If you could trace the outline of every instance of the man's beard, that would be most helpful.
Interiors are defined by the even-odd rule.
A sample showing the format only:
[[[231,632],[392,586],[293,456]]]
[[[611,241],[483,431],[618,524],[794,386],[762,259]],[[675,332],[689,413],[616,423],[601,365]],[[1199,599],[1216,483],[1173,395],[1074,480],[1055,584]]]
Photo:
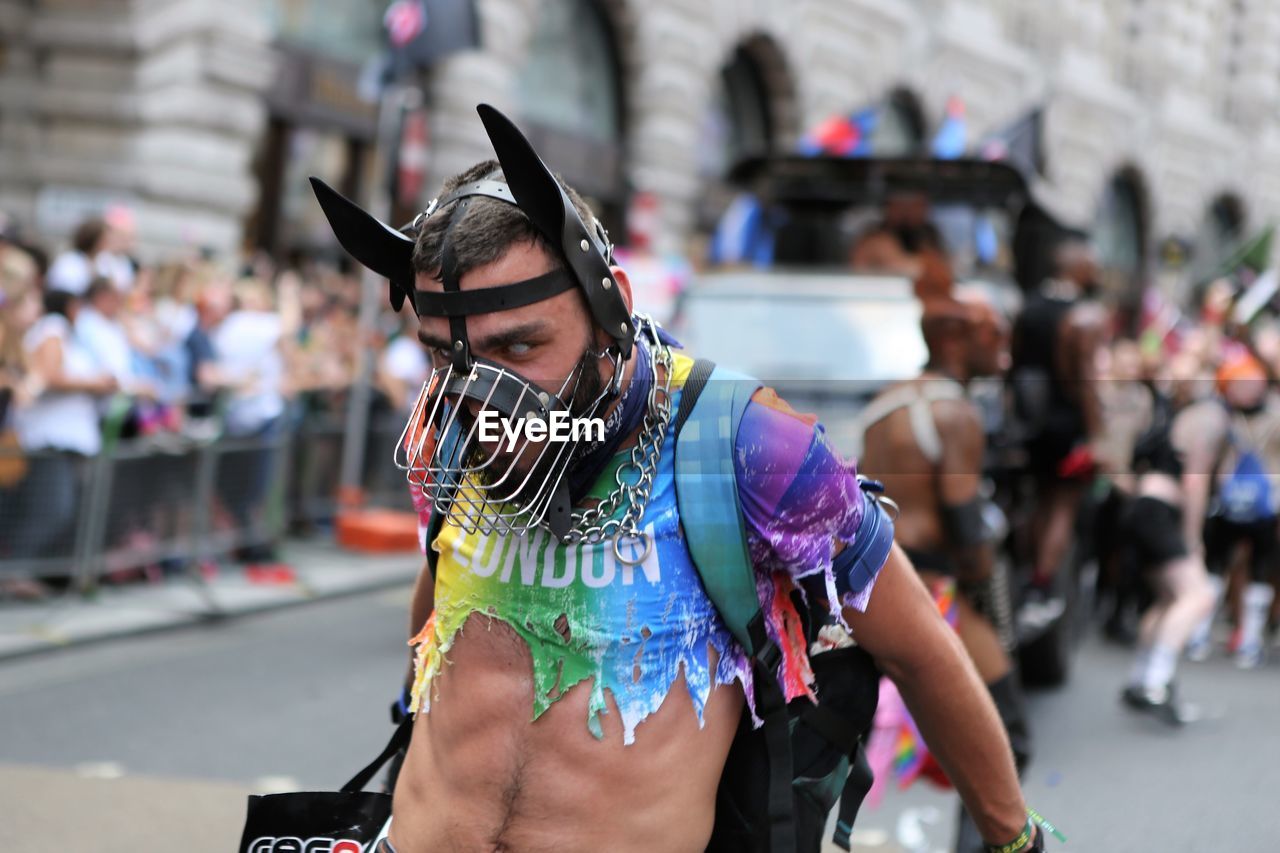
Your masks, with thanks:
[[[490,461],[477,475],[481,484],[487,486],[503,480],[503,491],[508,493],[500,500],[525,505],[547,497],[543,488],[550,478],[572,466],[587,448],[583,446],[565,447],[549,441],[532,446],[525,441],[510,452],[500,448],[490,453],[477,445],[468,464],[477,465]],[[600,354],[589,349],[584,352],[569,375],[575,378],[567,408],[572,419],[600,414],[594,410],[606,384],[599,370]],[[475,417],[464,407],[458,416],[465,434],[475,427]],[[535,457],[530,463],[518,457],[531,453]],[[568,452],[576,455],[566,465],[564,457]],[[513,493],[508,492],[518,484]]]

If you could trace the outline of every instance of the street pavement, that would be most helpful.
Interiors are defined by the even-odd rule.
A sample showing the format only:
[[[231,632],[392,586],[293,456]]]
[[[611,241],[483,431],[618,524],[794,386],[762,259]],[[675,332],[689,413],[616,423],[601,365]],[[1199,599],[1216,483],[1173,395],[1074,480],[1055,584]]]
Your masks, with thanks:
[[[377,752],[390,732],[386,709],[404,671],[407,587],[392,589],[0,662],[0,850],[21,853],[144,853],[177,850],[199,853],[236,850],[249,792],[336,788]],[[1125,651],[1091,641],[1084,647],[1069,688],[1031,697],[1039,753],[1026,781],[1027,799],[1069,836],[1064,850],[1210,853],[1278,850],[1274,763],[1280,756],[1280,665],[1243,673],[1221,659],[1181,668],[1184,693],[1206,700],[1216,718],[1178,732],[1124,711],[1116,697],[1129,663]],[[891,790],[879,808],[862,814],[855,838],[860,851],[945,850],[953,822],[954,796],[919,788],[903,793]]]

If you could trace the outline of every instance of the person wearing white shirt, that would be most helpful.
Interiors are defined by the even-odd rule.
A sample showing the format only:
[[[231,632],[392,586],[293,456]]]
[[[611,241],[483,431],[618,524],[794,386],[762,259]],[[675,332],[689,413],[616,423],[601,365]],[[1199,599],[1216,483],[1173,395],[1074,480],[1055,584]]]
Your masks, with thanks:
[[[134,355],[126,330],[119,317],[123,300],[113,281],[103,277],[94,278],[85,295],[85,305],[81,308],[75,321],[75,330],[78,340],[97,362],[115,377],[120,386],[128,392],[132,391],[135,378],[133,359]]]
[[[72,236],[71,249],[57,256],[47,272],[46,279],[48,289],[83,295],[98,272],[97,259],[106,249],[108,227],[101,218],[91,218],[80,224]]]
[[[78,341],[72,327],[79,310],[79,298],[66,292],[52,291],[46,294],[46,313],[26,333],[22,343],[39,392],[32,401],[19,406],[15,414],[15,427],[21,447],[30,454],[22,503],[24,510],[22,521],[16,526],[12,552],[16,557],[39,557],[52,545],[67,538],[76,515],[81,465],[77,459],[95,455],[102,449],[96,399],[114,393],[118,386],[116,378],[102,369]]]
[[[247,563],[264,563],[276,560],[271,542],[255,541],[254,531],[272,479],[278,452],[275,443],[283,426],[286,404],[284,393],[285,372],[283,354],[285,329],[281,315],[273,309],[270,294],[259,281],[243,280],[236,288],[237,308],[212,329],[210,336],[218,373],[225,384],[227,398],[223,415],[227,436],[253,440],[257,446],[226,456],[217,483],[224,504],[250,542],[239,550],[238,558]]]
[[[410,312],[405,312],[408,319],[404,323],[400,333],[387,345],[378,361],[376,376],[378,389],[385,395],[396,413],[407,417],[423,385],[429,376],[430,368],[424,347],[417,339],[417,317]]]

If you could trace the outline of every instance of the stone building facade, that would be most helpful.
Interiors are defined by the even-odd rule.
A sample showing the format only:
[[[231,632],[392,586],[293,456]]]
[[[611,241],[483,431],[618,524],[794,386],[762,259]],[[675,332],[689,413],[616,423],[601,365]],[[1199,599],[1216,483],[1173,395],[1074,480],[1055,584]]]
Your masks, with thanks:
[[[483,100],[551,129],[547,156],[555,167],[603,180],[619,205],[640,191],[655,199],[656,241],[664,248],[681,248],[707,189],[708,116],[724,99],[728,65],[747,66],[763,101],[757,107],[770,149],[789,150],[806,130],[828,117],[900,92],[910,97],[928,134],[940,123],[948,97],[963,99],[969,138],[974,141],[1037,106],[1043,109],[1046,170],[1035,189],[1046,205],[1068,222],[1118,231],[1138,258],[1171,235],[1195,242],[1207,233],[1246,234],[1280,215],[1280,4],[1259,0],[1083,0],[1054,6],[1011,0],[473,0],[482,48],[451,55],[422,75],[431,132],[427,191],[489,150],[473,106]],[[266,3],[228,0],[0,0],[0,206],[22,217],[60,222],[57,212],[115,194],[135,204],[146,245],[157,249],[194,240],[226,251],[238,245],[261,192],[254,164],[261,159],[279,53]],[[575,103],[612,116],[574,116]],[[577,72],[566,92],[556,87],[564,70]],[[371,0],[369,13],[377,20],[386,4]]]

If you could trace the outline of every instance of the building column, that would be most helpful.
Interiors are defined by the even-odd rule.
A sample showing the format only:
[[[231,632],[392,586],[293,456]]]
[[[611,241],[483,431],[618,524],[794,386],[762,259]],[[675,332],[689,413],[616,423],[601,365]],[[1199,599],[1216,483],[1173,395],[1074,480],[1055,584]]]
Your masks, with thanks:
[[[128,205],[137,217],[141,255],[150,257],[182,248],[208,247],[224,255],[239,249],[243,219],[257,198],[251,163],[266,118],[261,93],[272,77],[269,31],[258,7],[249,0],[40,0],[25,25],[29,54],[18,58],[31,96],[24,108],[27,127],[23,133],[7,132],[0,142],[6,148],[0,182],[46,240],[63,236],[81,219],[113,203]]]
[[[701,128],[713,93],[712,86],[719,85],[718,70],[728,56],[706,46],[718,43],[713,34],[710,16],[693,4],[666,2],[646,6],[643,14],[637,18],[636,51],[646,62],[635,66],[629,94],[631,106],[628,145],[629,162],[626,167],[634,191],[654,194],[658,200],[654,245],[659,252],[684,250],[683,238],[692,231],[696,198],[702,187],[698,169],[698,146],[701,142]]]

